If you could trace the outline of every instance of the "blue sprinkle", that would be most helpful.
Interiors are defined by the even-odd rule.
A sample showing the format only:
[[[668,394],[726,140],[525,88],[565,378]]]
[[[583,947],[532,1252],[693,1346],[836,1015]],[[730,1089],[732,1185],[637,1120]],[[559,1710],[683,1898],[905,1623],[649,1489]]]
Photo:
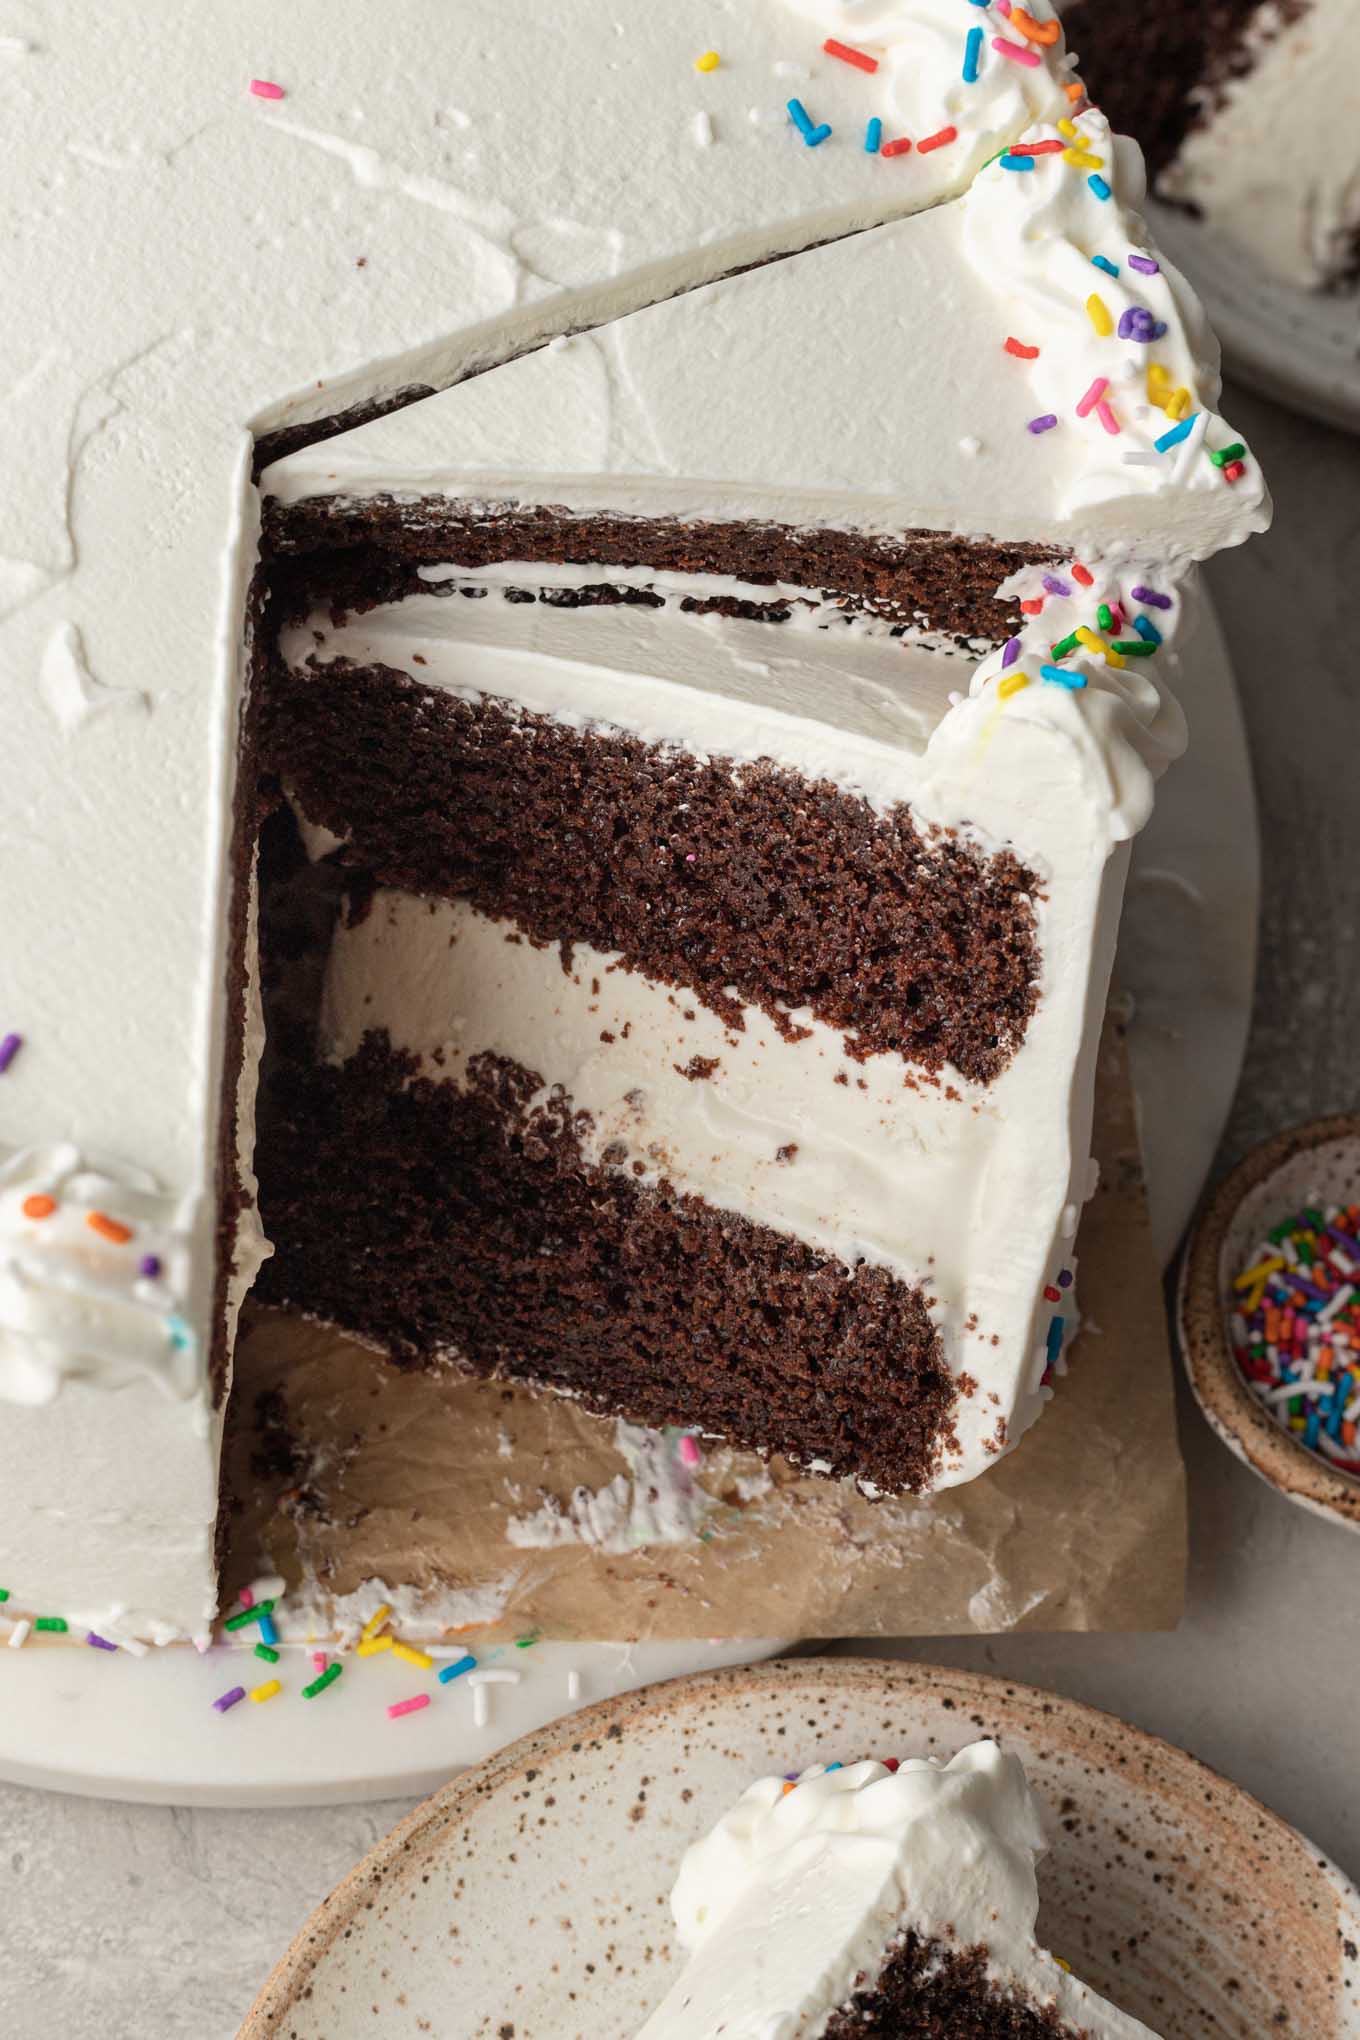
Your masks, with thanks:
[[[1093,173],[1087,178],[1088,186],[1101,201],[1109,201],[1112,195],[1111,187],[1105,179],[1097,173]]]
[[[1328,1434],[1335,1440],[1339,1440],[1347,1402],[1347,1394],[1352,1376],[1348,1373],[1338,1378],[1330,1400],[1327,1426]]]
[[[194,1343],[192,1331],[183,1318],[176,1314],[171,1314],[164,1322],[172,1349],[179,1351],[186,1350]]]
[[[1116,277],[1120,274],[1119,265],[1100,255],[1096,255],[1091,258],[1093,264],[1111,277]]]
[[[966,38],[965,53],[962,75],[964,82],[971,83],[977,82],[979,75],[979,62],[984,39],[984,31],[979,25],[969,30]]]
[[[1084,675],[1080,671],[1070,670],[1051,664],[1043,664],[1040,668],[1041,677],[1048,683],[1062,686],[1072,691],[1084,689],[1087,683]],[[1061,1318],[1053,1321],[1061,1326]]]
[[[810,133],[813,127],[812,121],[801,101],[795,97],[787,101],[787,110],[792,120],[804,136]]]
[[[1153,443],[1158,452],[1165,453],[1186,439],[1196,423],[1198,415],[1193,413],[1158,437]]]
[[[1062,1316],[1054,1316],[1051,1320],[1048,1328],[1046,1341],[1047,1357],[1050,1367],[1060,1355],[1063,1339],[1064,1320]]]
[[[838,1760],[827,1765],[826,1769],[828,1774],[837,1771],[843,1767],[842,1761]]]
[[[831,136],[833,131],[830,124],[824,123],[804,131],[804,142],[810,147],[815,147]]]
[[[882,134],[882,120],[877,117],[869,118],[866,128],[864,145],[865,153],[877,153],[880,149]]]
[[[441,1684],[447,1684],[462,1674],[474,1668],[477,1663],[476,1657],[471,1654],[466,1654],[460,1659],[444,1667],[438,1674],[438,1679]]]
[[[278,1644],[278,1635],[271,1615],[267,1611],[260,1616],[257,1627],[260,1640],[264,1643],[272,1647]]]
[[[1000,165],[1003,170],[1021,173],[1033,172],[1036,166],[1035,158],[1026,156],[1017,156],[1008,154],[1000,157]]]
[[[1155,624],[1149,618],[1140,616],[1133,620],[1133,628],[1137,634],[1147,642],[1157,646],[1163,643],[1162,635]]]
[[[1316,1449],[1321,1425],[1321,1414],[1318,1397],[1310,1398],[1303,1441],[1309,1449]]]

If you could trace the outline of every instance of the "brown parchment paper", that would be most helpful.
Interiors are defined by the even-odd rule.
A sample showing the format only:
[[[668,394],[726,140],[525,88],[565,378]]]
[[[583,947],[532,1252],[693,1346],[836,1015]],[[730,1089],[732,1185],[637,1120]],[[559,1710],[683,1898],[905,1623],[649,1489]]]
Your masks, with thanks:
[[[1176,1435],[1161,1286],[1148,1231],[1140,1160],[1121,1032],[1111,1019],[1100,1050],[1095,1145],[1102,1181],[1081,1222],[1079,1292],[1084,1325],[1051,1405],[1013,1453],[976,1481],[929,1500],[867,1501],[851,1485],[795,1476],[783,1461],[706,1451],[694,1477],[713,1503],[687,1541],[605,1549],[577,1538],[549,1549],[512,1544],[512,1526],[553,1511],[587,1520],[630,1500],[628,1467],[616,1446],[616,1427],[557,1397],[462,1379],[451,1371],[406,1375],[330,1331],[266,1312],[247,1317],[240,1342],[226,1457],[227,1595],[263,1569],[337,1597],[376,1579],[429,1591],[431,1612],[484,1635],[625,1641],[661,1637],[779,1637],[1172,1627],[1182,1613],[1185,1560],[1184,1476]]]

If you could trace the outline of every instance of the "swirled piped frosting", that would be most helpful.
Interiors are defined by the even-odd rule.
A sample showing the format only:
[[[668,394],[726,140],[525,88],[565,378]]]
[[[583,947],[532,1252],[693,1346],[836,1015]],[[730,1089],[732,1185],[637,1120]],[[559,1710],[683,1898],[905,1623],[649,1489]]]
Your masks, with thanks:
[[[817,2040],[836,2013],[875,1986],[907,1931],[948,1954],[985,1950],[987,1984],[1056,2018],[1055,2034],[1088,2040],[1155,2040],[1146,2027],[1098,1998],[1035,1940],[1038,1899],[1034,1862],[1046,1846],[1039,1814],[1019,1760],[991,1741],[978,1741],[948,1761],[911,1758],[893,1767],[877,1761],[812,1766],[793,1778],[763,1777],[684,1855],[672,1895],[672,1913],[687,1966],[641,2031],[642,2040]]]

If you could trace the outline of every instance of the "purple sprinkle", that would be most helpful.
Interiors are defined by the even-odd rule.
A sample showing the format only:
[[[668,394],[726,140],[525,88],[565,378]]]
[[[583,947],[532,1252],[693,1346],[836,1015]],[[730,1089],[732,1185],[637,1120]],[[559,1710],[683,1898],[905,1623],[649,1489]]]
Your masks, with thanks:
[[[214,1710],[222,1714],[245,1698],[245,1688],[238,1685],[224,1693],[212,1702]]]
[[[1042,581],[1042,585],[1048,593],[1061,597],[1069,597],[1072,592],[1070,584],[1055,575],[1045,574]]]
[[[118,1648],[116,1644],[106,1639],[94,1631],[89,1631],[85,1640],[87,1645],[108,1652],[116,1652]]]
[[[1032,434],[1037,435],[1043,433],[1056,426],[1059,422],[1056,414],[1045,414],[1035,418],[1028,422],[1027,430]]]
[[[1002,671],[1010,668],[1016,661],[1020,655],[1022,639],[1018,636],[1014,636],[1007,641],[1003,651],[1002,660]]]
[[[1134,587],[1131,592],[1133,599],[1164,611],[1170,610],[1173,605],[1171,597],[1140,584]]]
[[[17,1033],[11,1032],[0,1039],[0,1075],[4,1074],[9,1068],[23,1044],[23,1037]]]
[[[1059,1288],[1066,1289],[1071,1287],[1073,1280],[1073,1275],[1071,1269],[1063,1269],[1059,1274],[1057,1279]]]
[[[147,1254],[140,1259],[138,1265],[138,1271],[141,1276],[150,1279],[154,1279],[159,1276],[162,1271],[162,1263],[159,1257],[153,1254]]]
[[[1131,253],[1128,257],[1129,266],[1142,274],[1151,275],[1159,273],[1160,265],[1155,259],[1139,254]]]

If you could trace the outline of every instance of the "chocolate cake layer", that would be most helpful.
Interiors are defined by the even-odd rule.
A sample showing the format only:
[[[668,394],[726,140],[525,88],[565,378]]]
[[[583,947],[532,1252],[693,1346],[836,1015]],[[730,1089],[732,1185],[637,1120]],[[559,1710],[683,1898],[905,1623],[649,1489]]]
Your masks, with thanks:
[[[655,1427],[680,1423],[900,1491],[923,1486],[949,1436],[956,1393],[923,1292],[864,1262],[852,1268],[794,1239],[584,1157],[581,1120],[559,1096],[532,1104],[544,1087],[538,1074],[489,1053],[471,1060],[465,1087],[430,1080],[376,1032],[344,1066],[277,1068],[267,1087],[257,1152],[263,1222],[277,1249],[256,1286],[257,1297],[326,1319],[412,1366],[446,1358],[474,1373],[548,1385],[575,1394],[590,1408]]]
[[[873,1990],[857,1992],[849,2004],[836,2013],[824,2029],[824,2040],[1082,2040],[1081,2034],[1047,2010],[994,1984],[988,1977],[986,1949],[959,1950],[922,1939],[910,1930],[886,1963]]]
[[[755,585],[778,582],[819,591],[831,600],[847,600],[886,617],[963,639],[993,641],[1009,634],[1014,608],[996,598],[996,587],[1025,565],[1057,563],[1061,550],[1039,543],[1006,543],[925,530],[907,531],[891,538],[756,523],[688,524],[674,520],[572,515],[564,511],[508,504],[468,507],[439,498],[410,502],[375,496],[359,502],[311,497],[291,506],[265,499],[266,543],[276,555],[323,552],[357,546],[384,551],[405,562],[479,567],[512,561],[650,568],[683,574],[724,575]]]
[[[404,892],[462,898],[544,942],[588,942],[662,982],[686,987],[736,1028],[743,1023],[733,992],[778,1020],[803,1006],[850,1038],[852,1054],[895,1052],[934,1073],[948,1063],[979,1083],[995,1078],[1021,1043],[1036,997],[1035,877],[1007,853],[984,857],[955,836],[923,837],[905,806],[883,816],[861,798],[769,764],[737,766],[504,707],[423,688],[395,669],[332,663],[317,675],[275,674],[263,712],[263,760],[294,792],[308,818],[344,837],[349,864]]]

